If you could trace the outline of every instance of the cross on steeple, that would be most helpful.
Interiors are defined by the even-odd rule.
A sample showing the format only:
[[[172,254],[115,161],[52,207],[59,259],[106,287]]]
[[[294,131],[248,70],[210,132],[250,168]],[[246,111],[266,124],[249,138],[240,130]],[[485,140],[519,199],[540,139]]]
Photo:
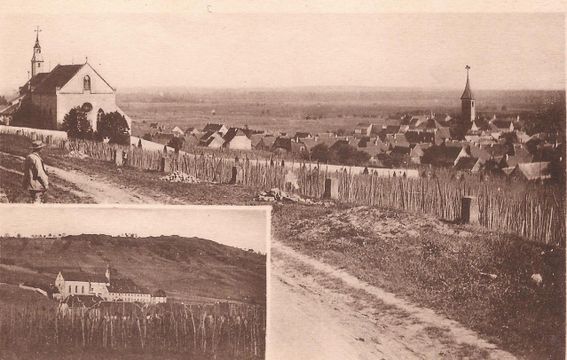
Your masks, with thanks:
[[[31,75],[32,78],[43,70],[42,67],[43,59],[41,53],[41,47],[39,41],[39,32],[41,32],[42,31],[39,26],[36,26],[36,29],[33,31],[36,32],[36,39],[35,44],[33,48],[33,55],[31,61],[32,68]]]
[[[467,79],[469,75],[469,70],[472,68],[468,65],[466,65],[465,68],[467,72]]]
[[[36,30],[33,31],[36,32],[36,41],[38,41],[38,38],[39,32],[43,31],[39,28],[39,25],[38,27],[37,25]]]

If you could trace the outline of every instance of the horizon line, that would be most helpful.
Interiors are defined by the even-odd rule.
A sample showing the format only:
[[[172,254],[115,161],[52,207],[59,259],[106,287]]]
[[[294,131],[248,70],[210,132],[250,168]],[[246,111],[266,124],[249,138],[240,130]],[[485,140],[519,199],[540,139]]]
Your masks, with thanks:
[[[390,86],[368,85],[306,85],[258,86],[201,86],[197,85],[193,86],[177,85],[128,85],[130,86],[115,87],[117,95],[120,95],[120,89],[127,91],[138,90],[148,89],[147,90],[157,89],[168,90],[166,89],[187,90],[220,91],[283,91],[312,91],[316,90],[329,91],[333,91],[348,90],[353,91],[357,90],[368,91],[379,91],[404,92],[408,91],[435,92],[449,91],[453,92],[462,91],[462,88],[410,86]],[[475,88],[474,92],[499,91],[529,91],[552,92],[566,92],[567,86],[562,88]],[[0,94],[18,93],[19,89],[5,89],[0,90]]]

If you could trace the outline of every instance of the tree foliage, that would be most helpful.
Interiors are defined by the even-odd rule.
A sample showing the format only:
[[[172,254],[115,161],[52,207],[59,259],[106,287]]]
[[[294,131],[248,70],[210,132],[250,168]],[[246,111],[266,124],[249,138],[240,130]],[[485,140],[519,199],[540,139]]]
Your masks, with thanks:
[[[347,143],[339,142],[329,148],[326,144],[319,144],[312,148],[311,153],[311,158],[316,161],[340,164],[345,165],[362,165],[368,162],[370,155],[363,151],[358,150],[353,146]]]
[[[63,130],[66,131],[69,138],[87,139],[91,139],[93,135],[93,130],[90,122],[87,118],[86,112],[82,111],[80,107],[75,107],[70,110],[64,117],[62,127]]]
[[[97,137],[100,139],[109,138],[109,142],[124,145],[130,145],[130,136],[128,123],[125,116],[116,111],[115,112],[105,113],[101,110],[99,113],[99,119],[97,122]]]
[[[327,145],[323,143],[315,146],[311,149],[311,156],[312,160],[315,160],[323,163],[327,163],[329,160],[329,149]]]
[[[525,130],[528,135],[532,135],[537,133],[558,134],[565,134],[565,102],[559,102],[542,111],[538,111],[533,118],[528,120],[525,125]]]
[[[11,123],[14,126],[18,126],[40,128],[48,128],[48,123],[45,119],[40,116],[41,115],[40,108],[37,106],[32,104],[29,99],[24,99],[21,105],[13,115]]]
[[[184,137],[179,137],[175,136],[168,142],[167,146],[171,147],[173,148],[175,152],[179,152],[180,150],[183,146],[185,140]]]

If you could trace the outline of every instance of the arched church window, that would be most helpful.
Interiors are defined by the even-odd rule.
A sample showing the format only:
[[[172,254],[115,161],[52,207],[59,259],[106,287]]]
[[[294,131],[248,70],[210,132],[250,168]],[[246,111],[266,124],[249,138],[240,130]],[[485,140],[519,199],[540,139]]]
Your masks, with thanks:
[[[83,80],[83,87],[85,91],[90,91],[91,89],[91,80],[89,76],[87,75],[86,74]]]

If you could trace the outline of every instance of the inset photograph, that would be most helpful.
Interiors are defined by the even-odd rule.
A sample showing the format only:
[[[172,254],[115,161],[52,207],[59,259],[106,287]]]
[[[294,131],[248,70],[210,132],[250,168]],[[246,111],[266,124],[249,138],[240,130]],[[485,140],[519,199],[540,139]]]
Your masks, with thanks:
[[[5,359],[165,359],[264,359],[266,332],[266,268],[269,237],[269,207],[122,207],[76,206],[34,207],[25,206],[3,206],[2,235],[0,239],[0,358]]]

